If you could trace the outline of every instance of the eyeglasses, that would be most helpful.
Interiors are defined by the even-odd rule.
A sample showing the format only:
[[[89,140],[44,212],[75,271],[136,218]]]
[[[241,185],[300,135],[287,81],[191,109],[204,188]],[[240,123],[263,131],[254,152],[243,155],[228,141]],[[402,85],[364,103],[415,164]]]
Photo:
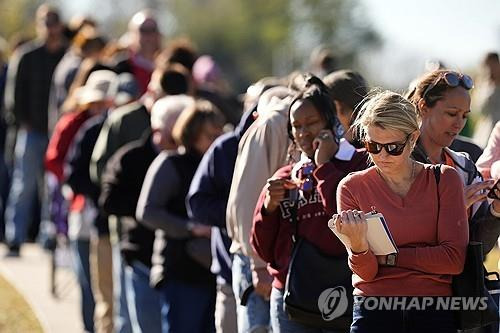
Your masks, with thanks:
[[[423,100],[430,91],[436,87],[441,80],[444,80],[447,85],[452,88],[457,87],[460,85],[467,90],[472,89],[474,85],[473,81],[471,77],[465,74],[459,74],[452,72],[446,72],[446,73],[439,75],[437,79],[430,85],[427,88],[422,95]]]
[[[402,154],[407,143],[410,137],[410,135],[408,135],[405,140],[404,142],[400,143],[396,142],[392,143],[382,144],[376,142],[370,141],[366,141],[364,142],[366,150],[370,153],[375,154],[379,154],[382,150],[382,148],[384,148],[388,154],[394,156],[398,156]]]

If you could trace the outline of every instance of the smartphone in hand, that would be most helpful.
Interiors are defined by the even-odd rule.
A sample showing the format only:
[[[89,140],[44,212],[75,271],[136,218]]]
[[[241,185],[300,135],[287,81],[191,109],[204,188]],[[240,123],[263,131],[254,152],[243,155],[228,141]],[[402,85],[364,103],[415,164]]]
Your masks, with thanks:
[[[496,189],[500,190],[500,186],[499,188],[500,183],[500,179],[498,179],[495,183],[493,187],[490,190],[487,195],[488,198],[495,199],[499,199],[500,201],[500,198],[496,195],[495,190]]]

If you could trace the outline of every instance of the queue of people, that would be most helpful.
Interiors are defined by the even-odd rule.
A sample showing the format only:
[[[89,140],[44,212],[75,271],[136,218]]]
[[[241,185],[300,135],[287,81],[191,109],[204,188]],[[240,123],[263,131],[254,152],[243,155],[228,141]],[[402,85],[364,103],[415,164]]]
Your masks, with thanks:
[[[367,300],[400,297],[428,298],[453,297],[452,280],[463,271],[469,242],[481,242],[484,256],[497,247],[500,231],[500,122],[496,122],[485,150],[459,137],[471,112],[472,77],[450,69],[435,69],[414,80],[404,96],[395,92],[371,89],[361,74],[350,69],[333,70],[333,57],[321,71],[322,77],[296,71],[283,78],[269,77],[250,85],[242,101],[228,93],[221,69],[210,55],[200,56],[188,40],[173,40],[163,49],[158,23],[152,10],[139,11],[129,20],[127,44],[111,42],[89,17],[73,24],[72,34],[66,33],[57,8],[44,4],[37,10],[38,39],[17,48],[1,77],[5,82],[4,115],[7,159],[0,160],[0,192],[5,192],[5,233],[0,233],[8,249],[8,257],[20,257],[32,220],[39,220],[42,245],[51,249],[69,242],[81,295],[80,311],[85,332],[430,332],[458,332],[456,313],[449,309],[369,309]],[[294,292],[292,281],[297,271],[290,268],[305,244],[327,260],[336,259],[352,279],[348,294],[330,292],[326,310],[322,306],[323,294],[317,296],[317,308],[293,312],[286,299]],[[398,253],[378,256],[368,243],[368,214],[374,210],[383,215]],[[485,60],[493,81],[500,76],[498,56],[491,52]],[[495,119],[500,110],[494,109],[496,89],[487,99],[488,117]],[[498,332],[498,319],[470,332]],[[329,324],[341,316],[345,320],[335,326]],[[479,151],[478,161],[470,157]]]

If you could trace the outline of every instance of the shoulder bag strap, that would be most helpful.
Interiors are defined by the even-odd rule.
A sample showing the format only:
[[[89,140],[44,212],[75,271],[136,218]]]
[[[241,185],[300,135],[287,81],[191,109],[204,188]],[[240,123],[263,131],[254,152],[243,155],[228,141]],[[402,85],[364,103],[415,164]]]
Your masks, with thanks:
[[[291,215],[292,231],[292,240],[294,248],[297,243],[298,239],[298,220],[297,222],[298,206],[299,202],[298,195],[298,190],[296,189],[292,189],[294,190],[290,190],[290,200],[291,204],[290,211]]]

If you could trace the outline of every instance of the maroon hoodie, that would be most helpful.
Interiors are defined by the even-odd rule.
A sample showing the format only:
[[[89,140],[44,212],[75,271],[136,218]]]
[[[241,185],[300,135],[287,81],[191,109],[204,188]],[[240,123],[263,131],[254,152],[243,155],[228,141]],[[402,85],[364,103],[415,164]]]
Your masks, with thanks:
[[[337,212],[336,205],[336,190],[339,183],[348,173],[364,169],[368,166],[367,155],[364,151],[357,151],[349,161],[333,159],[317,168],[314,173],[314,186],[312,192],[306,194],[300,198],[297,212],[298,236],[306,239],[317,246],[325,254],[334,256],[347,254],[344,246],[328,227],[327,223],[331,216]],[[292,238],[293,231],[290,209],[290,201],[286,199],[280,203],[280,207],[270,214],[263,214],[263,205],[265,197],[264,189],[260,196],[255,210],[252,231],[250,237],[250,242],[254,250],[262,259],[268,263],[268,271],[274,278],[273,287],[280,289],[284,288],[293,247]],[[290,179],[291,171],[294,165],[289,165],[281,168],[273,176],[284,179]]]

